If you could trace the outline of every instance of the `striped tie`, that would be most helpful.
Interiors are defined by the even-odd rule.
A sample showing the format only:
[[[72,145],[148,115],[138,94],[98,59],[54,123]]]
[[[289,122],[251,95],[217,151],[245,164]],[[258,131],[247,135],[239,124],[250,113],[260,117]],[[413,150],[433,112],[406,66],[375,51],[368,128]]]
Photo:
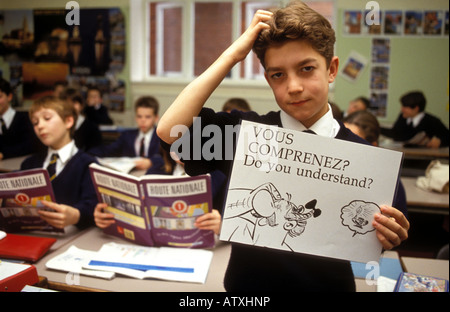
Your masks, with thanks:
[[[51,159],[48,166],[47,165],[47,170],[49,174],[50,178],[50,182],[51,181],[56,177],[56,163],[58,158],[58,154],[57,153],[53,153],[55,154],[52,154]]]
[[[142,138],[140,144],[139,156],[141,157],[145,157],[145,145],[144,140],[146,139]]]

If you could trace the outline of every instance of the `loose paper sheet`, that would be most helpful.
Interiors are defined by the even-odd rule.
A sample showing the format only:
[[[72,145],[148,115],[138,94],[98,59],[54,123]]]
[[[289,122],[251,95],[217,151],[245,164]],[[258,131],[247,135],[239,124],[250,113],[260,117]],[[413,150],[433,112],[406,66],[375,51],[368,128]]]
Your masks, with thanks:
[[[329,257],[362,262],[378,261],[382,248],[376,236],[372,223],[374,214],[380,212],[380,204],[392,205],[402,159],[402,153],[361,144],[323,137],[277,127],[244,121],[241,125],[236,153],[229,185],[220,238],[222,240]]]

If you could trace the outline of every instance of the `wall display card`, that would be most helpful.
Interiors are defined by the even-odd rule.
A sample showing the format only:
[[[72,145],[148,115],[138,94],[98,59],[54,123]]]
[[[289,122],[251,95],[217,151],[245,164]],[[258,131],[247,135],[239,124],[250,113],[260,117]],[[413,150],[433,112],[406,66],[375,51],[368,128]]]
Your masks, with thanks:
[[[366,67],[368,62],[366,58],[360,54],[354,51],[352,51],[345,62],[341,72],[342,77],[352,82],[356,82]]]
[[[380,204],[392,205],[397,185],[402,159],[402,153],[366,145],[314,135],[282,128],[243,121],[240,130],[237,149],[231,175],[220,237],[221,240],[328,257],[364,262],[375,261],[379,259],[382,248],[372,225],[373,215],[380,212]]]

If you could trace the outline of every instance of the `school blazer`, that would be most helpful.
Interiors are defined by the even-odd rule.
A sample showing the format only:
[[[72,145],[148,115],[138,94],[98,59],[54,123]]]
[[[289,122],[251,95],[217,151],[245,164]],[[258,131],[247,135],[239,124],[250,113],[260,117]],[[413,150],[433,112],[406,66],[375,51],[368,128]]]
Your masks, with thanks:
[[[98,200],[93,183],[91,179],[89,168],[89,164],[96,162],[95,158],[79,150],[68,162],[64,168],[52,182],[56,203],[61,204],[65,204],[77,208],[80,212],[80,219],[76,226],[82,228],[89,226],[94,224],[93,213]],[[45,153],[40,153],[29,157],[21,165],[21,170],[37,168],[42,168],[47,154]]]
[[[79,128],[75,131],[74,136],[74,140],[77,147],[82,150],[86,151],[92,148],[102,145],[102,137],[101,132],[98,125],[92,121],[86,118]]]
[[[0,135],[0,152],[3,153],[5,159],[8,158],[16,157],[33,154],[43,147],[42,143],[38,139],[35,133],[28,114],[27,112],[22,112],[16,111],[12,123],[5,134]]]
[[[97,147],[89,150],[88,153],[95,156],[102,157],[137,157],[135,149],[135,142],[139,134],[139,129],[135,129],[131,130],[124,130],[117,140],[109,145]],[[152,163],[152,167],[145,174],[164,174],[163,168],[164,162],[160,152],[160,139],[156,134],[156,130],[155,128],[148,149],[147,154]]]

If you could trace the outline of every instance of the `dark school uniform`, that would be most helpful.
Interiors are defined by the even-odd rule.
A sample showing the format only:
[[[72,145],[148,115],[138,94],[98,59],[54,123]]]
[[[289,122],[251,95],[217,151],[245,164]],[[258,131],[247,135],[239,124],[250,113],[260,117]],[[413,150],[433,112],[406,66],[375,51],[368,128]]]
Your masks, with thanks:
[[[408,141],[416,135],[421,132],[425,132],[428,138],[436,137],[441,140],[441,147],[449,146],[449,129],[444,125],[440,119],[432,115],[426,113],[422,119],[416,127],[408,124],[406,119],[400,114],[396,121],[391,129],[382,128],[380,133],[397,141]]]
[[[93,218],[94,209],[98,201],[95,189],[90,175],[89,166],[91,163],[96,162],[95,158],[79,150],[67,163],[63,169],[52,182],[56,203],[68,205],[78,209],[80,212],[80,219],[76,226],[80,228],[84,228],[89,226],[94,225],[94,216]],[[46,153],[40,153],[25,159],[21,166],[21,170],[37,168],[42,168],[47,155]]]
[[[95,147],[102,145],[102,136],[98,125],[89,119],[85,118],[79,128],[75,130],[74,137],[75,143],[78,148],[84,151],[86,151]]]
[[[43,151],[43,146],[36,136],[28,114],[28,112],[22,112],[16,111],[13,119],[5,134],[0,134],[0,152],[3,153],[4,159],[9,158],[33,154],[42,148]]]
[[[353,272],[349,261],[321,257],[235,243],[232,243],[230,259],[224,279],[224,286],[227,291],[308,291],[355,291],[355,284]],[[226,134],[226,126],[238,125],[241,120],[245,120],[282,127],[280,112],[270,112],[264,115],[260,115],[254,112],[240,112],[235,110],[230,113],[215,112],[208,108],[203,108],[199,115],[200,127],[191,127],[189,132],[180,140],[188,140],[192,147],[193,139],[197,140],[201,138],[202,144],[210,139],[201,136],[203,127],[212,124],[217,125]],[[224,172],[226,176],[230,176],[232,161],[223,156],[221,160],[193,160],[193,151],[191,150],[190,160],[182,159],[185,164],[185,170],[190,175],[198,175],[218,169]],[[370,144],[340,124],[340,130],[335,138],[364,144]],[[222,150],[224,154],[227,149],[235,150],[236,134],[233,133],[233,146],[225,146],[230,143],[222,139]],[[167,151],[171,147],[162,141],[162,145]]]
[[[124,130],[116,141],[106,146],[101,146],[88,150],[88,153],[100,157],[136,157],[138,156],[135,149],[135,142],[139,135],[139,129],[135,129],[131,130]],[[147,150],[147,157],[152,161],[152,166],[147,170],[146,174],[164,174],[163,165],[164,167],[164,161],[160,152],[160,140],[156,133],[155,128]]]
[[[112,125],[113,121],[110,117],[108,112],[108,108],[102,104],[98,107],[90,106],[86,106],[84,112],[87,119],[89,119],[99,125]]]

